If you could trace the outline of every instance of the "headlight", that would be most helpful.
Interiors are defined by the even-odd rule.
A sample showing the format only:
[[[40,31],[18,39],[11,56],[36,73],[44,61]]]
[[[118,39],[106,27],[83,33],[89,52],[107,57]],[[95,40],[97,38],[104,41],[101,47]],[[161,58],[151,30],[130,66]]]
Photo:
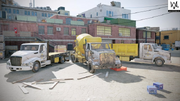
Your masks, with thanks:
[[[7,65],[11,65],[11,63],[9,62],[7,62]]]

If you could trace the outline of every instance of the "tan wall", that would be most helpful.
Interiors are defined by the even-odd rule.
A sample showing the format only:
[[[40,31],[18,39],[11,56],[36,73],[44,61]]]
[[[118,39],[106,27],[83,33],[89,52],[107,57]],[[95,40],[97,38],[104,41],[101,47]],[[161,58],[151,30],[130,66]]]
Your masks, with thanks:
[[[161,39],[160,37],[161,41],[161,44],[164,44],[162,43],[173,45],[171,44],[176,42],[174,41],[180,41],[180,30],[172,30],[170,31],[162,31],[161,34]],[[164,39],[164,36],[167,36],[165,35],[169,35],[169,39]],[[159,40],[156,40],[156,43],[159,43]],[[158,36],[159,36],[159,32],[155,35]]]
[[[21,36],[30,37],[31,36],[31,32],[22,32],[21,30],[20,35]]]
[[[3,31],[3,35],[6,36],[15,36],[15,32],[13,31]]]

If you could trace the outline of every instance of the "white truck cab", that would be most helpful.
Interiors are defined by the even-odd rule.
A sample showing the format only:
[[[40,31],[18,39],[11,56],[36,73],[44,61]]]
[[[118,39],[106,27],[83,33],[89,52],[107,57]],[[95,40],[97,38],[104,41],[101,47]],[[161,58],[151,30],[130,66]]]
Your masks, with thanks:
[[[12,71],[21,70],[32,70],[33,72],[37,72],[41,66],[42,67],[43,67],[52,63],[51,62],[50,60],[47,60],[47,54],[48,56],[47,47],[47,43],[24,43],[23,45],[22,43],[20,50],[12,54],[10,58],[7,62],[7,66],[6,67]]]
[[[140,43],[139,48],[139,58],[135,58],[134,61],[137,62],[149,62],[154,63],[154,61],[156,65],[159,66],[163,66],[165,62],[165,64],[171,63],[171,55],[169,51],[162,50],[159,46],[158,48],[157,45],[153,43]]]

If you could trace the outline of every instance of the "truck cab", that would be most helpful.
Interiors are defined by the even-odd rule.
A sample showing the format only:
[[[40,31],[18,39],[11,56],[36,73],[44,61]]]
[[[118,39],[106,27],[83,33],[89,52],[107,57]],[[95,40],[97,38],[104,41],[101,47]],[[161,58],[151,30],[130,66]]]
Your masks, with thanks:
[[[21,70],[32,70],[33,72],[37,72],[41,66],[42,67],[43,67],[49,64],[51,64],[51,61],[49,60],[47,60],[48,53],[47,50],[47,43],[25,43],[21,45],[20,50],[16,52],[11,55],[9,60],[7,61],[7,65],[6,67],[12,71]]]
[[[171,56],[170,52],[166,51],[163,50],[153,43],[140,43],[139,50],[139,55],[140,59],[146,60],[150,60],[152,62],[156,62],[154,63],[158,66],[161,66],[165,63],[171,63]]]

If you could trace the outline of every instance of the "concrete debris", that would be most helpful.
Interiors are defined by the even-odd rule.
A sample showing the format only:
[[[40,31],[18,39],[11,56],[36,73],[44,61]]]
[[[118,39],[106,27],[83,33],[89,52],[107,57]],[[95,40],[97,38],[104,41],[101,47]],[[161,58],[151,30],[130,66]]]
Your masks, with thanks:
[[[79,78],[76,80],[79,80],[90,77],[94,76],[93,77],[98,75],[102,73],[97,73],[99,74],[93,75],[94,74],[91,75]]]
[[[70,80],[74,80],[74,78],[67,78],[65,79],[50,79],[53,81],[59,81]]]

